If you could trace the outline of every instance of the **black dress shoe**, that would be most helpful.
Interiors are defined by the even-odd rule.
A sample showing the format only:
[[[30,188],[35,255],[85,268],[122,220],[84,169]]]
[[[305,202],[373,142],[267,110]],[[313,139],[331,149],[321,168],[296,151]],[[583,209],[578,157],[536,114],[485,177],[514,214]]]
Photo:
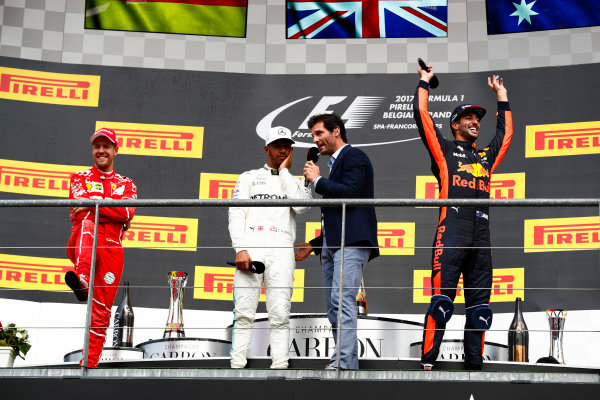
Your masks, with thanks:
[[[73,271],[68,271],[65,275],[65,282],[74,293],[77,299],[78,300],[83,302],[87,301],[88,297],[87,293],[83,291],[80,285],[79,278]]]

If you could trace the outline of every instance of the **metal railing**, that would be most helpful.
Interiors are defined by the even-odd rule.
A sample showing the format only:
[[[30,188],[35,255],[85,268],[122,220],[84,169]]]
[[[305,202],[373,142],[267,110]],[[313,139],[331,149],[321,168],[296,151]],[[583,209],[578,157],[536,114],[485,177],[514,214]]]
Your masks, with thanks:
[[[65,199],[39,200],[0,200],[0,208],[19,207],[93,207],[95,211],[95,220],[99,220],[99,207],[196,207],[200,208],[211,207],[277,207],[294,206],[317,207],[342,207],[341,243],[340,248],[341,253],[340,282],[343,283],[346,218],[347,207],[439,207],[462,206],[505,207],[597,207],[600,218],[600,198],[579,198],[577,199],[316,199],[296,200],[284,199],[262,200],[199,199],[138,199],[116,200],[112,199],[92,200],[69,200]],[[86,317],[83,352],[82,357],[82,375],[87,375],[87,369],[93,295],[97,244],[97,224],[95,224]],[[342,322],[342,299],[344,287],[342,283],[339,294],[339,305],[337,327],[337,343],[341,344]],[[339,378],[340,370],[340,345],[337,345],[337,372]]]

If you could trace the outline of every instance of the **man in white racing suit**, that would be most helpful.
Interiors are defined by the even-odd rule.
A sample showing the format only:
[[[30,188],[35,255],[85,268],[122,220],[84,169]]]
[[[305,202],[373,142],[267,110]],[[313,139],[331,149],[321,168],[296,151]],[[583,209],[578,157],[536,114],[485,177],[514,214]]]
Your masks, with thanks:
[[[234,279],[234,319],[232,341],[231,368],[245,368],[247,361],[247,354],[251,339],[254,318],[263,283],[266,291],[266,305],[270,326],[270,349],[272,361],[271,368],[287,368],[289,356],[289,320],[295,263],[293,246],[296,234],[295,216],[306,211],[309,207],[230,207],[229,212],[229,230],[236,256],[236,269]],[[289,170],[292,163],[293,141],[289,129],[282,127],[270,128],[266,138],[264,150],[267,156],[267,164],[261,168],[245,172],[238,179],[233,194],[232,199],[311,199],[310,187],[305,187],[302,179],[292,176]],[[252,273],[250,268],[253,261],[264,262],[265,270],[263,274]]]

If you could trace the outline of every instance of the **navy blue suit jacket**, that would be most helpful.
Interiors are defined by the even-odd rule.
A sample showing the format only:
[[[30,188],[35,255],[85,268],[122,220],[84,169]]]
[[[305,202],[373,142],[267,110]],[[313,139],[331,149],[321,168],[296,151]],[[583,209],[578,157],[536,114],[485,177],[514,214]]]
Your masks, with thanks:
[[[374,198],[374,177],[372,164],[365,153],[357,148],[347,145],[342,149],[335,162],[328,178],[320,177],[315,188],[316,193],[323,195],[323,198]],[[379,254],[377,238],[377,221],[374,207],[346,207],[345,246],[368,246],[372,247],[369,259],[376,258]],[[340,247],[341,242],[342,207],[323,207],[322,210],[327,247]],[[322,236],[311,241],[313,247],[322,246]]]

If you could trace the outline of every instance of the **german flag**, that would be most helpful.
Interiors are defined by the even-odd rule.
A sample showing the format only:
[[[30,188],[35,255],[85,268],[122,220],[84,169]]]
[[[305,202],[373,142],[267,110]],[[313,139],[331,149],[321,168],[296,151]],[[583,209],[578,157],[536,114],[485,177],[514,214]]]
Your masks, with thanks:
[[[135,31],[235,37],[245,37],[247,9],[247,0],[86,0],[86,6],[85,29],[93,29]]]

